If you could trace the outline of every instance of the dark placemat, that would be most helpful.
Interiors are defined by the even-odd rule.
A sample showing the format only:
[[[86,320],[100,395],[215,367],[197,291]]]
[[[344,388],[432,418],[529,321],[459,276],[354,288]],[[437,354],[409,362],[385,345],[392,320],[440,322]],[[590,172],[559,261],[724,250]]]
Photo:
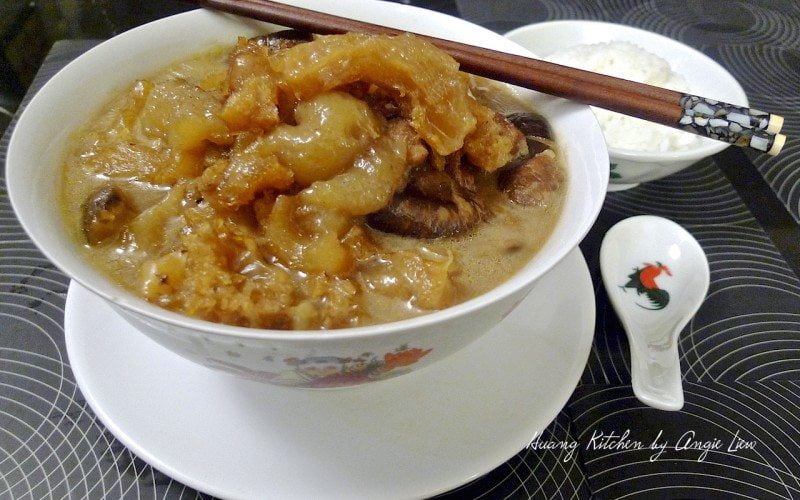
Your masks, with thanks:
[[[581,386],[575,392],[569,406],[590,488],[595,498],[749,498],[764,499],[795,498],[800,496],[800,432],[800,418],[797,411],[798,388],[795,382],[777,382],[758,383],[702,384],[684,383],[686,404],[681,412],[664,412],[645,406],[632,395],[630,386]]]

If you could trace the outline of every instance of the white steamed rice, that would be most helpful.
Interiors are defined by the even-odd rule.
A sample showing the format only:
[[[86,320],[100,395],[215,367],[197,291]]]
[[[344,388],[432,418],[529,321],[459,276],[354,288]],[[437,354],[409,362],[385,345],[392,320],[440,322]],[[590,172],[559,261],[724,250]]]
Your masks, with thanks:
[[[630,42],[615,41],[613,42],[574,46],[552,54],[545,59],[549,61],[564,65],[688,93],[692,92],[686,80],[679,74],[674,72],[667,61]],[[607,143],[611,147],[632,150],[652,152],[662,152],[687,149],[696,145],[702,140],[699,136],[617,113],[592,107],[602,129]]]

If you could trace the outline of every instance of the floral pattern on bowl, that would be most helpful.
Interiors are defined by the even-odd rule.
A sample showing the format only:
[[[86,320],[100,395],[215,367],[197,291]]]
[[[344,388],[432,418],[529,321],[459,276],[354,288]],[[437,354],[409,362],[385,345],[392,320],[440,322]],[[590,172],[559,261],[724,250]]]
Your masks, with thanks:
[[[405,373],[410,370],[402,369],[414,364],[431,352],[432,348],[425,349],[403,345],[392,352],[385,352],[382,357],[368,351],[352,357],[326,356],[289,357],[283,360],[285,369],[279,372],[264,370],[252,370],[227,361],[207,357],[207,362],[214,367],[225,370],[246,378],[264,381],[280,385],[309,388],[327,388],[351,386],[373,381],[391,378]]]

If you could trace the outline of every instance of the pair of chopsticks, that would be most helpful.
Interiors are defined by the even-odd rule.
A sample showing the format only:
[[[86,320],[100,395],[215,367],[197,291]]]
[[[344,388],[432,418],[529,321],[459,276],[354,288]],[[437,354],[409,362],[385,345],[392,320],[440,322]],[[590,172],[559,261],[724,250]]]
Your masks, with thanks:
[[[414,34],[447,52],[461,64],[461,70],[466,72],[643,119],[739,146],[752,148],[774,156],[781,152],[787,137],[779,133],[784,121],[781,116],[658,87],[568,67],[532,58],[505,53],[419,34]],[[371,34],[400,35],[403,31],[267,0],[186,0],[199,5],[317,34],[339,34],[353,31]]]

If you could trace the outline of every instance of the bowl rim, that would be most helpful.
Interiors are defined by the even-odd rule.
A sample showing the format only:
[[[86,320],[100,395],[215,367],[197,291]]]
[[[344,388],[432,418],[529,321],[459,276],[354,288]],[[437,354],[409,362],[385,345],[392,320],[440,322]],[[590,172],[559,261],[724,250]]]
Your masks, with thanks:
[[[591,25],[630,33],[655,40],[684,52],[694,58],[702,61],[704,65],[713,67],[728,77],[730,88],[737,94],[742,106],[749,107],[749,100],[744,89],[735,77],[724,67],[718,62],[697,49],[680,41],[656,32],[624,24],[593,20],[582,20],[564,19],[539,22],[521,26],[504,33],[504,36],[521,45],[514,37],[524,33],[561,26],[574,26]],[[614,147],[607,144],[609,154],[617,159],[635,162],[649,162],[658,163],[697,160],[718,153],[733,145],[720,141],[710,139],[700,142],[692,148],[660,152],[654,151],[642,151],[633,149]]]
[[[569,254],[590,230],[602,208],[606,186],[600,186],[602,194],[598,196],[593,205],[587,205],[582,213],[581,226],[576,228],[571,239],[575,243],[561,252],[555,253],[541,263],[542,270],[531,276],[523,276],[518,272],[499,285],[476,297],[444,309],[397,321],[354,327],[324,330],[281,330],[246,327],[213,322],[172,311],[151,303],[124,289],[105,276],[99,286],[93,276],[85,276],[62,263],[55,251],[45,247],[30,229],[31,221],[21,215],[21,189],[15,186],[23,182],[20,168],[7,169],[6,178],[10,203],[28,236],[43,254],[66,275],[111,304],[146,319],[161,322],[173,327],[184,328],[205,334],[239,339],[272,340],[290,343],[312,340],[322,344],[351,338],[368,339],[396,332],[429,328],[481,309],[529,286]],[[120,41],[163,25],[168,26],[178,18],[207,15],[238,19],[245,23],[254,23],[252,19],[199,9],[166,17],[131,29],[97,45],[68,64],[42,86],[20,115],[8,145],[7,164],[11,165],[22,159],[16,139],[18,130],[24,130],[27,114],[32,114],[37,107],[36,103],[63,74],[68,74],[85,61],[91,60]],[[404,4],[389,4],[383,7],[418,15],[432,16],[445,22],[455,22],[479,34],[495,38],[495,44],[503,40],[501,35],[459,18]],[[592,130],[592,137],[600,140],[590,150],[596,154],[602,152],[607,160],[607,151],[599,125],[591,114],[591,121],[596,130]],[[574,104],[569,113],[591,113],[587,105]],[[507,39],[503,43],[511,44],[506,49],[526,53],[525,49]],[[607,183],[608,175],[600,176]],[[369,0],[350,0],[356,2]]]

